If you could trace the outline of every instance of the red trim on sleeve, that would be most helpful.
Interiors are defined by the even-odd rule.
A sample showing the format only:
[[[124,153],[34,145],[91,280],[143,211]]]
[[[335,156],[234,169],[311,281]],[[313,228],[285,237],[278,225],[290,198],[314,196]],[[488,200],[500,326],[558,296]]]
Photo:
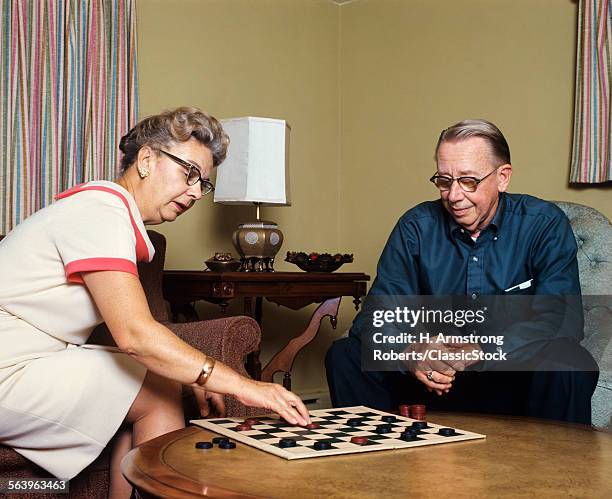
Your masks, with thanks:
[[[136,264],[129,260],[121,258],[88,258],[71,262],[65,265],[65,273],[68,281],[74,283],[84,284],[81,273],[91,271],[120,271],[130,273],[138,277],[138,273]]]
[[[95,190],[112,193],[121,199],[126,207],[129,215],[131,224],[135,233],[136,243],[136,261],[149,261],[153,258],[149,254],[147,245],[133,217],[127,198],[121,193],[111,188],[107,187],[94,185],[90,186],[86,184],[79,184],[55,196],[57,200],[65,198],[77,193],[89,190]]]

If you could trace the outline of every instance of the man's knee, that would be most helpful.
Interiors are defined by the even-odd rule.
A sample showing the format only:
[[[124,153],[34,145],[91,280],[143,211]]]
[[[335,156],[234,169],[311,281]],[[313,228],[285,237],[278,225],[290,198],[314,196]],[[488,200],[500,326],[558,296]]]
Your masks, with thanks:
[[[568,338],[560,338],[549,343],[535,358],[530,370],[537,371],[569,371],[596,372],[599,370],[597,364],[589,352],[576,341]]]
[[[561,371],[544,371],[534,372],[531,385],[531,391],[529,399],[529,415],[585,424],[591,424],[591,399],[598,380],[598,371],[565,370]]]
[[[335,341],[328,350],[325,359],[325,364],[327,372],[342,371],[352,370],[356,368],[360,369],[360,360],[361,352],[360,343],[356,338],[350,337],[346,337]]]

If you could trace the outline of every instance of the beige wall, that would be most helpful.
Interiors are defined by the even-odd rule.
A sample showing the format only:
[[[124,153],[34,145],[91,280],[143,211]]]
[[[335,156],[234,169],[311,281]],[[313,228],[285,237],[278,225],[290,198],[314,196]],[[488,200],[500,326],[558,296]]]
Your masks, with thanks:
[[[262,209],[264,218],[276,221],[284,232],[285,240],[276,269],[287,270],[293,267],[283,261],[286,250],[338,251],[338,108],[338,6],[326,0],[138,0],[139,82],[141,116],[154,113],[162,109],[188,104],[201,107],[219,118],[243,116],[266,116],[286,119],[291,125],[291,171],[292,207]],[[155,228],[168,237],[167,269],[203,269],[203,261],[218,251],[233,251],[230,237],[237,224],[255,217],[255,208],[214,205],[211,197],[204,199],[176,222]],[[292,333],[306,326],[312,307],[297,313],[266,303],[264,314],[266,337],[262,356],[264,360]],[[311,374],[296,378],[296,386],[324,386],[320,368],[331,328],[327,325],[303,358],[299,359],[298,369],[314,372],[318,379],[313,381]],[[218,313],[217,307],[204,307],[207,318]],[[229,313],[241,313],[240,304],[233,304]]]
[[[326,0],[138,0],[140,97],[142,115],[181,104],[195,104],[220,117],[258,115],[285,118],[292,124],[291,171],[293,207],[264,209],[264,216],[280,223],[286,237],[282,253],[288,250],[351,251],[357,261],[345,269],[374,273],[376,261],[394,223],[407,208],[437,195],[427,180],[434,170],[432,151],[440,129],[466,117],[485,117],[498,124],[510,142],[515,172],[510,190],[552,199],[560,199],[590,204],[612,218],[612,191],[609,186],[576,190],[567,186],[571,144],[577,4],[570,0],[359,0],[339,6]],[[229,237],[235,225],[253,215],[249,209],[213,205],[209,198],[179,221],[159,228],[170,238],[167,268],[196,268],[215,251],[232,250]],[[321,363],[327,344],[349,326],[354,313],[350,300],[345,300],[336,333],[326,324],[320,336],[298,361],[295,385],[299,391],[325,386]],[[266,336],[263,359],[291,332],[307,321],[311,309],[297,313],[267,305],[264,311]],[[279,261],[278,269],[289,270],[288,264]],[[205,306],[205,313],[216,313],[216,309]],[[238,303],[230,311],[240,313]]]

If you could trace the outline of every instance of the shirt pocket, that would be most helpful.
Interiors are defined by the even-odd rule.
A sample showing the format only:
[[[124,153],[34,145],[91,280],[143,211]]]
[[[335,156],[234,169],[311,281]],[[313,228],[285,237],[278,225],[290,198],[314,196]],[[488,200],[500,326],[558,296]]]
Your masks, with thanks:
[[[524,281],[520,281],[516,283],[510,284],[507,288],[503,289],[501,294],[511,296],[526,295],[530,295],[534,294],[535,288],[535,283],[533,277]]]

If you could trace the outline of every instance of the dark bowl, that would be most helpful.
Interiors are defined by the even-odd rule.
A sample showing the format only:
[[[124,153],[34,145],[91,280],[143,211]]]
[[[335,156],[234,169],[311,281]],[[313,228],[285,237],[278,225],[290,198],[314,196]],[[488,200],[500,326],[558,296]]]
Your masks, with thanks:
[[[291,252],[287,252],[286,261],[295,264],[302,270],[309,272],[332,272],[338,269],[345,263],[349,263],[353,262],[353,254],[339,254],[332,255],[328,253],[319,253]]]
[[[222,272],[226,272],[237,271],[240,267],[242,263],[238,260],[232,258],[231,254],[227,253],[216,253],[215,256],[205,261],[205,263],[209,270],[213,271]]]
[[[207,267],[212,271],[219,272],[231,272],[236,271],[241,267],[241,262],[236,260],[232,260],[234,261],[222,262],[217,261],[213,262],[205,262]]]

